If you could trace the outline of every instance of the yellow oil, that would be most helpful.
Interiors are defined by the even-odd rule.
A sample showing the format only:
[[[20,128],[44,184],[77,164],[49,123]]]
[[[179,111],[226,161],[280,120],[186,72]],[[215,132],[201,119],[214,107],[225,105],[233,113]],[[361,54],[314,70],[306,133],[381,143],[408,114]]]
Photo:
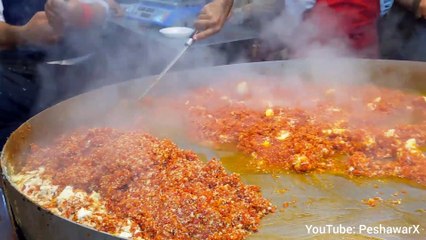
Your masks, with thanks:
[[[214,152],[221,161],[224,166],[228,171],[240,174],[270,174],[275,175],[286,174],[305,175],[302,173],[295,173],[290,170],[283,170],[277,167],[269,166],[264,166],[260,167],[255,163],[262,160],[255,159],[251,156],[242,152],[232,151],[232,147],[228,146],[224,146],[219,148],[221,150],[214,150]],[[348,177],[349,178],[356,183],[361,184],[366,181],[373,179],[384,181],[394,181],[402,183],[411,185],[422,188],[426,188],[419,185],[411,181],[395,177],[378,178],[350,176],[345,172],[347,155],[337,155],[332,158],[336,165],[336,169],[333,171],[329,171],[325,174],[330,174],[338,176]],[[421,146],[420,150],[426,153],[426,146]],[[203,154],[199,155],[203,160],[208,160]],[[312,174],[311,172],[306,174]]]

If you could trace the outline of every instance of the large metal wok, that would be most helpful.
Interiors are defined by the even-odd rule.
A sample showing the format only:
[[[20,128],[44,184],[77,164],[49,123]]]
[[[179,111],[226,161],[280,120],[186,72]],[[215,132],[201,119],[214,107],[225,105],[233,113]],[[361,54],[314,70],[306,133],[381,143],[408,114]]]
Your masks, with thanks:
[[[267,174],[241,174],[244,182],[261,186],[263,194],[278,207],[278,211],[264,218],[259,231],[248,239],[341,239],[343,235],[309,235],[305,225],[324,226],[328,224],[358,227],[360,225],[375,226],[382,224],[389,226],[403,226],[420,225],[420,235],[377,234],[369,236],[390,239],[426,239],[426,189],[396,180],[350,180],[341,176],[325,175],[308,175],[286,174],[275,176]],[[1,158],[1,167],[3,179],[3,186],[14,222],[25,238],[46,240],[53,239],[67,240],[88,239],[118,239],[111,235],[88,228],[52,214],[29,200],[10,183],[10,176],[13,172],[11,167],[22,162],[21,155],[27,151],[30,143],[41,143],[53,139],[67,130],[84,126],[125,126],[140,108],[133,108],[132,104],[153,78],[136,80],[107,87],[72,98],[42,112],[29,120],[13,133],[4,147]],[[318,61],[288,61],[242,64],[217,67],[171,74],[153,90],[152,95],[157,96],[174,93],[220,81],[240,81],[245,75],[247,80],[271,76],[281,76],[284,84],[288,76],[297,76],[306,80],[316,78],[318,73],[323,73],[325,78],[335,78],[343,80],[361,78],[370,79],[373,84],[379,84],[384,86],[422,93],[426,93],[426,64],[412,62],[340,59],[334,63],[324,64],[324,60]],[[181,137],[179,126],[175,126],[158,121],[153,121],[152,132],[155,136],[172,138],[180,147],[194,150],[206,157],[217,156],[229,159],[230,155],[225,152],[216,152]],[[381,204],[373,208],[362,203],[361,199],[376,197],[379,191],[383,198],[391,198],[395,192],[407,192],[400,196],[402,205]],[[126,108],[111,110],[123,99],[130,100]],[[283,203],[296,200],[294,207],[282,208]],[[367,237],[355,234],[345,237],[349,239],[362,239]],[[168,119],[174,119],[171,111]],[[229,171],[238,171],[238,168],[233,168]],[[282,189],[288,189],[284,194]]]

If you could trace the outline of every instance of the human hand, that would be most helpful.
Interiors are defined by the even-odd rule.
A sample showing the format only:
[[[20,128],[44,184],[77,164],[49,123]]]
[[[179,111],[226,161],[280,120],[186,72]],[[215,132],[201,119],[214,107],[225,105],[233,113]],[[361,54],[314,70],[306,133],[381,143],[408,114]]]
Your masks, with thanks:
[[[124,15],[124,11],[122,7],[114,0],[107,0],[107,2],[111,11],[112,12],[114,16],[119,17],[123,16]]]
[[[419,3],[419,5],[417,10],[417,14],[416,14],[417,16],[422,18],[426,18],[426,0],[421,0]]]
[[[55,43],[61,36],[56,32],[54,30],[51,25],[50,25],[45,12],[37,12],[24,26],[20,27],[19,39],[21,44],[42,45]]]
[[[69,27],[77,27],[84,28],[101,25],[105,20],[108,7],[105,2],[101,1],[94,1],[90,3],[85,3],[78,0],[48,0],[45,5],[46,13],[50,24],[58,31],[63,31],[64,28]]]
[[[204,6],[199,16],[197,21],[195,23],[195,27],[198,32],[194,37],[194,39],[199,40],[206,38],[220,31],[228,18],[229,18],[233,4],[233,0],[214,0],[214,1]]]
[[[47,1],[45,5],[45,9],[46,15],[50,25],[58,32],[63,32],[63,29],[65,24],[64,20],[64,14],[63,16],[66,7],[67,1],[58,0],[47,0]]]

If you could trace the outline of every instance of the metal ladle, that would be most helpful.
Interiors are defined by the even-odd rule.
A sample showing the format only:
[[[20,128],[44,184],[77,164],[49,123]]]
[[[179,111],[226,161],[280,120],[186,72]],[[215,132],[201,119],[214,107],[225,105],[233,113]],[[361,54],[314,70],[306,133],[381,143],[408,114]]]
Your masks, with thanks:
[[[142,100],[150,91],[155,85],[157,85],[160,81],[166,74],[176,63],[184,54],[190,46],[194,43],[195,39],[192,37],[198,32],[194,30],[194,31],[189,38],[185,43],[184,47],[175,57],[165,68],[150,85],[144,92],[140,95],[139,100]]]

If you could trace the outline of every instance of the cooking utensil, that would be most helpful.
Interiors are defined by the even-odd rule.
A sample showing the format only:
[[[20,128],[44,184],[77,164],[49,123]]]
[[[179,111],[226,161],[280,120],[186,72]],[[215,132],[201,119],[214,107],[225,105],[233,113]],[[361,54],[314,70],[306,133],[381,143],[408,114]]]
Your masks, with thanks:
[[[307,233],[306,225],[323,226],[327,224],[349,226],[357,226],[361,224],[368,226],[376,226],[380,223],[395,226],[404,226],[421,225],[420,229],[426,227],[426,214],[424,210],[426,198],[426,189],[414,187],[405,183],[391,180],[368,180],[364,179],[354,180],[332,175],[296,174],[271,175],[267,174],[250,174],[242,173],[241,178],[246,183],[259,185],[265,197],[271,200],[278,207],[277,212],[262,220],[259,232],[252,235],[247,239],[311,239],[315,238],[330,239],[341,239],[343,235],[325,235],[313,237]],[[99,239],[118,240],[119,238],[73,222],[53,214],[31,201],[15,188],[10,180],[15,168],[20,166],[22,160],[21,156],[30,149],[30,143],[42,144],[47,141],[51,141],[68,130],[83,127],[110,126],[117,127],[126,126],[134,120],[134,113],[141,110],[136,104],[118,108],[116,113],[111,115],[111,109],[117,106],[117,102],[137,98],[140,93],[139,89],[147,86],[146,79],[139,79],[104,88],[75,97],[45,110],[29,120],[15,131],[4,146],[1,158],[1,168],[5,192],[10,208],[14,215],[14,219],[25,238],[30,240],[35,239],[51,240],[55,239]],[[250,79],[264,78],[267,85],[269,81],[295,82],[294,78],[282,79],[283,74],[300,73],[309,81],[311,66],[322,66],[323,60],[316,62],[285,61],[241,64],[201,69],[170,74],[168,81],[162,81],[159,94],[184,93],[189,88],[207,87],[216,82],[238,83],[242,79],[250,84]],[[426,63],[398,61],[360,60],[341,59],[339,63],[345,62],[363,67],[363,74],[374,80],[371,84],[379,84],[384,86],[426,92],[426,83],[423,79],[426,72]],[[178,123],[172,127],[163,122],[174,119],[175,115],[165,105],[163,110],[168,118],[163,121],[154,120],[151,126],[145,126],[156,136],[170,138],[181,147],[193,150],[208,157],[219,156],[230,161],[235,159],[227,152],[214,152],[178,135],[171,133],[182,131],[182,127]],[[396,197],[401,199],[401,205],[390,205],[385,202],[373,208],[360,203],[362,199],[379,196],[386,200],[395,193],[407,192]],[[425,240],[425,233],[422,229],[420,235],[406,235],[405,239],[412,237]],[[402,235],[375,235],[389,239],[403,239]],[[283,209],[282,204],[296,200],[294,206]],[[349,239],[364,239],[364,235],[349,235]],[[150,117],[148,111],[145,116]],[[119,117],[119,121],[113,117]]]
[[[88,54],[83,56],[72,58],[60,60],[58,60],[46,62],[46,64],[53,65],[59,65],[68,66],[77,64],[85,61],[89,59],[94,54]]]
[[[176,63],[184,54],[191,45],[193,44],[194,40],[193,36],[197,33],[194,30],[192,34],[189,38],[185,43],[184,47],[175,57],[165,68],[157,77],[145,91],[140,95],[139,100],[143,99],[155,85],[159,84],[158,83]]]
[[[166,28],[163,28],[159,30],[160,33],[169,38],[190,38],[193,33],[194,33],[194,29],[186,27],[170,27]]]

